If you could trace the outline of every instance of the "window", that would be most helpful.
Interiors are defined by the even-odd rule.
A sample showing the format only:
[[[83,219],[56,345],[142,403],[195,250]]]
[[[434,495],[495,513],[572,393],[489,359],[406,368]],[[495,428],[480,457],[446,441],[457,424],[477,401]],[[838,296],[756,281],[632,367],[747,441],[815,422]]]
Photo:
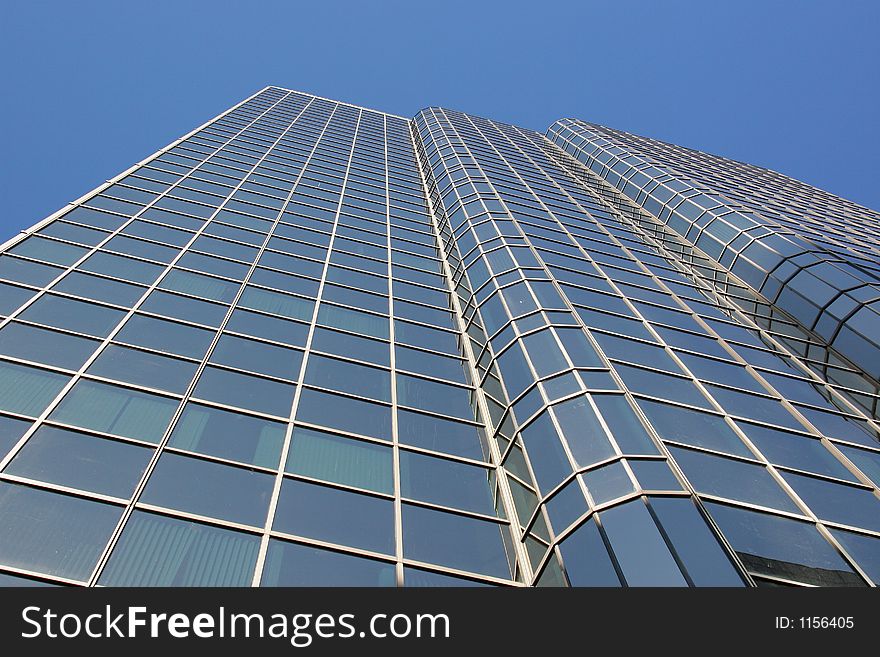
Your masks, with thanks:
[[[9,255],[0,256],[0,277],[7,280],[29,284],[41,287],[45,286],[63,272],[63,269],[44,264],[13,257]]]
[[[50,415],[51,419],[85,428],[156,443],[160,440],[177,406],[177,401],[156,395],[88,380],[79,380]]]
[[[474,415],[470,403],[470,390],[441,383],[417,378],[408,375],[397,373],[396,378],[398,404],[467,419],[472,419]]]
[[[291,319],[306,321],[310,321],[312,316],[314,304],[313,300],[308,300],[282,293],[248,286],[243,292],[237,305],[244,308],[270,313]]]
[[[168,317],[215,327],[219,326],[227,313],[228,307],[219,304],[208,302],[164,292],[160,290],[154,290],[140,307],[140,310]]]
[[[752,457],[751,453],[728,425],[724,421],[723,417],[657,402],[639,399],[638,403],[654,428],[664,440],[679,442],[698,447],[703,447],[739,456]]]
[[[0,564],[82,581],[88,580],[94,567],[122,512],[122,507],[49,492],[20,485],[0,482],[0,514],[4,539],[0,543]]]
[[[650,503],[662,527],[684,565],[691,580],[697,586],[743,586],[743,581],[727,555],[721,547],[716,537],[692,502],[688,499],[652,497]]]
[[[391,441],[391,408],[387,406],[309,389],[302,391],[296,417],[298,421],[322,425],[329,428],[355,433]]]
[[[777,576],[786,579],[819,586],[864,586],[863,581],[852,570],[838,553],[818,532],[813,524],[763,513],[709,502],[704,505],[748,570],[753,574]]]
[[[309,327],[305,324],[286,320],[279,317],[266,315],[241,309],[235,309],[232,314],[226,326],[227,331],[241,333],[294,346],[305,346]]]
[[[134,345],[168,352],[196,359],[203,358],[214,335],[212,331],[151,317],[140,315],[132,315],[116,336],[116,340]]]
[[[88,249],[70,244],[35,236],[31,236],[13,246],[9,249],[10,253],[64,266],[69,266],[73,264],[87,253]]]
[[[389,500],[295,480],[285,480],[282,486],[273,528],[278,531],[388,554],[394,554],[394,519],[393,502]]]
[[[2,415],[0,415],[0,459],[4,458],[8,452],[18,441],[30,427],[32,423],[30,420],[23,420]]]
[[[659,397],[706,408],[711,408],[708,402],[690,380],[683,378],[671,376],[639,368],[623,365],[614,365],[616,370],[628,388],[635,392]]]
[[[77,370],[88,358],[99,345],[98,341],[12,322],[0,331],[0,353],[23,359],[73,370]]]
[[[188,402],[171,435],[168,445],[181,449],[269,468],[275,468],[278,464],[286,430],[286,425],[243,414]]]
[[[398,432],[401,443],[449,454],[480,460],[484,460],[483,429],[477,426],[402,409],[398,409]]]
[[[44,410],[61,391],[71,377],[57,373],[4,361],[0,361],[0,409],[12,412],[36,417],[41,414]]]
[[[508,530],[506,526],[496,523],[420,507],[404,503],[402,514],[404,556],[408,558],[502,578],[510,578],[511,574],[502,534]]]
[[[578,587],[584,586],[595,587],[619,587],[621,583],[595,522],[591,519],[579,527],[560,544],[560,551],[562,555],[566,573],[571,586]]]
[[[234,587],[250,586],[260,543],[259,536],[141,511],[136,509],[127,523],[98,582],[105,586],[220,586]]]
[[[106,337],[124,316],[124,312],[95,304],[46,294],[39,298],[20,315],[21,319],[59,328],[66,329],[99,337]]]
[[[737,423],[752,442],[768,460],[776,464],[849,480],[856,481],[849,471],[818,439],[805,435],[791,433],[771,428],[738,421]]]
[[[492,495],[489,484],[488,471],[484,468],[412,452],[400,450],[400,461],[401,493],[403,497],[490,515],[494,514]]]
[[[198,367],[196,363],[115,345],[108,345],[87,370],[89,374],[181,394],[186,391]]]
[[[873,530],[880,531],[880,502],[870,490],[791,473],[782,473],[783,478],[791,485],[795,492],[811,509],[821,519]]]
[[[581,396],[553,406],[553,411],[558,421],[565,439],[571,450],[572,455],[582,468],[616,455],[616,453],[589,402],[587,398]]]
[[[269,546],[260,586],[342,586],[347,587],[396,586],[395,564],[290,542],[270,539]]]
[[[53,290],[117,305],[131,307],[143,294],[147,290],[144,287],[98,277],[76,271],[72,271],[54,286]]]
[[[218,342],[211,356],[210,362],[221,364],[262,374],[294,380],[298,378],[302,357],[302,352],[288,348],[224,334]]]
[[[286,471],[295,474],[339,484],[351,486],[388,494],[393,493],[392,451],[390,447],[373,443],[348,438],[303,427],[295,427],[288,455]]]
[[[545,495],[571,473],[572,468],[548,413],[545,411],[520,432],[538,485]]]
[[[337,355],[370,362],[379,365],[390,366],[390,352],[388,343],[348,333],[344,333],[316,326],[314,332],[311,345],[312,350],[326,352]],[[398,367],[402,366],[398,359]]]
[[[142,502],[181,510],[187,512],[262,527],[265,523],[268,506],[274,482],[273,476],[238,467],[165,452],[161,457],[140,498]]]
[[[211,401],[283,417],[287,417],[290,412],[296,385],[282,383],[256,376],[227,370],[216,367],[208,366],[202,371],[192,396]]]
[[[181,270],[173,269],[162,280],[159,287],[165,289],[208,299],[215,301],[228,303],[233,300],[240,286],[238,282],[233,282]]]
[[[146,467],[153,451],[149,448],[50,426],[44,424],[28,440],[3,472],[121,498],[129,498]]]
[[[600,517],[603,528],[628,586],[686,586],[687,583],[642,500],[636,500],[601,512]]]
[[[315,355],[310,357],[305,376],[305,383],[384,401],[390,402],[390,372],[345,361]]]

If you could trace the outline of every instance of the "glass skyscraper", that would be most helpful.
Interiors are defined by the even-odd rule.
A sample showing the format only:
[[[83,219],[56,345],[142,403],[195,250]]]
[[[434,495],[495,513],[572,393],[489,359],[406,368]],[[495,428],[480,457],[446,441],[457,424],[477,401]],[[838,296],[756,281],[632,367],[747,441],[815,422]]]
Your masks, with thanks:
[[[544,134],[445,109],[427,108],[411,119],[269,86],[5,243],[0,260],[0,583],[99,586],[435,586],[448,585],[627,586],[880,585],[880,431],[877,424],[880,353],[880,214],[770,171],[573,119],[559,120]]]

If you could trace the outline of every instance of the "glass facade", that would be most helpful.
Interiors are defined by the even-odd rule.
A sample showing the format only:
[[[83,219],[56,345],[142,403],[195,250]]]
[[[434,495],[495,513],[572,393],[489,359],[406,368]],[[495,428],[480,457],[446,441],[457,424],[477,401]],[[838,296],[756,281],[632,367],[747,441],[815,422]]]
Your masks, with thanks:
[[[442,108],[427,108],[411,119],[269,86],[3,245],[0,269],[0,582],[92,586],[636,586],[875,585],[880,583],[880,459],[875,348],[880,336],[873,318],[878,218],[875,213],[771,172],[567,119],[552,126],[547,135]],[[813,292],[808,277],[836,290],[834,299]],[[731,217],[753,215],[754,224],[741,228]]]

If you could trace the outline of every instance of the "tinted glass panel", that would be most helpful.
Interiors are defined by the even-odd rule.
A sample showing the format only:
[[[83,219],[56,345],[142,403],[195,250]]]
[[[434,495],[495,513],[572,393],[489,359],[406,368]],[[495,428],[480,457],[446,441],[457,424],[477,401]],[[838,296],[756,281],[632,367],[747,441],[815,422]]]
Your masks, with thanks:
[[[106,504],[18,485],[0,482],[0,531],[4,537],[0,544],[0,564],[78,580],[88,579],[122,512],[122,508]]]
[[[463,570],[507,578],[511,577],[501,532],[508,530],[503,525],[425,508],[403,504],[403,539],[405,556],[413,559],[440,564]]]
[[[34,322],[105,338],[124,316],[125,312],[87,302],[64,298],[51,295],[44,295],[27,308],[20,316],[23,319]]]
[[[270,542],[260,586],[343,586],[347,587],[388,586],[396,586],[395,564],[360,557],[348,554],[272,539]]]
[[[136,510],[129,520],[99,580],[100,585],[110,586],[247,586],[251,584],[259,546],[259,536]]]
[[[620,580],[611,561],[604,543],[594,522],[591,520],[580,527],[562,542],[560,549],[565,566],[565,570],[571,586],[608,587],[616,587],[621,585]]]
[[[491,515],[494,511],[487,470],[479,467],[402,450],[400,456],[401,493],[404,497]]]
[[[116,340],[134,345],[173,353],[192,358],[201,359],[205,354],[214,335],[212,331],[151,317],[139,315],[133,315],[125,324],[116,336]]]
[[[189,402],[184,410],[171,435],[169,445],[178,448],[270,468],[277,467],[285,434],[285,425],[280,423]]]
[[[108,345],[87,370],[90,374],[176,393],[182,393],[186,390],[194,375],[198,364],[116,345]]]
[[[294,393],[295,385],[282,383],[259,377],[209,366],[205,368],[198,380],[193,396],[208,400],[283,417],[287,417],[290,413]]]
[[[43,411],[58,394],[69,380],[68,376],[22,365],[0,361],[0,409],[25,415],[36,416],[40,415]]]
[[[298,378],[302,356],[302,352],[292,349],[229,335],[222,335],[212,354],[209,361],[272,376],[294,380]]]
[[[98,341],[16,323],[10,323],[0,331],[0,353],[18,358],[69,369],[76,370],[88,359],[100,343]]]
[[[394,522],[393,503],[389,500],[287,479],[282,486],[273,528],[279,531],[390,554],[394,553]]]
[[[87,380],[79,380],[50,415],[51,419],[81,427],[157,443],[161,438],[174,411],[178,405],[178,401],[151,394]]]
[[[297,420],[326,426],[332,428],[389,440],[391,439],[391,411],[390,407],[313,390],[303,390],[297,412]]]
[[[392,471],[392,452],[390,447],[343,437],[298,426],[294,431],[288,456],[286,470],[292,473],[336,483],[391,494],[393,490]]]
[[[240,468],[169,453],[162,455],[140,498],[141,502],[178,509],[195,514],[214,517],[240,523],[260,526],[264,524],[274,481],[273,476]]]
[[[152,454],[152,450],[148,448],[45,425],[31,436],[4,472],[98,493],[125,498],[130,497]]]

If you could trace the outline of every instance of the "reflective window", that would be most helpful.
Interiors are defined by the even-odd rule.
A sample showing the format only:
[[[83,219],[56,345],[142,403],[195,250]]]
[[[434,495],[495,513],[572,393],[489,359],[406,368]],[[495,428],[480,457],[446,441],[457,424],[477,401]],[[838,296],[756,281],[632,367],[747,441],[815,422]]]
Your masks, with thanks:
[[[437,504],[490,515],[494,513],[493,502],[486,469],[475,466],[407,451],[400,450],[400,461],[401,494],[405,497]]]
[[[639,499],[601,512],[600,519],[604,530],[618,563],[629,586],[686,586],[687,582],[683,576],[645,505]]]
[[[151,317],[140,315],[131,316],[116,336],[116,340],[134,345],[173,353],[197,359],[203,358],[214,335],[212,331]]]
[[[0,415],[0,459],[4,458],[7,453],[18,441],[30,427],[32,422],[28,420],[22,420],[6,416]]]
[[[242,414],[188,402],[171,435],[169,445],[177,448],[274,469],[278,464],[285,434],[286,425]]]
[[[259,548],[259,536],[141,511],[136,509],[127,523],[98,582],[105,586],[240,586],[250,586]]]
[[[392,458],[391,447],[354,439],[302,427],[295,427],[288,455],[286,471],[292,473],[331,482],[389,494],[393,493]]]
[[[260,586],[342,586],[347,587],[396,586],[395,564],[304,545],[273,539],[270,541]]]
[[[462,360],[397,345],[395,349],[395,365],[397,369],[407,370],[466,384],[467,382],[464,371],[465,364]]]
[[[594,331],[594,336],[602,349],[608,357],[640,364],[680,374],[681,370],[661,346],[613,336]]]
[[[294,346],[304,346],[308,335],[308,325],[283,319],[279,317],[266,315],[241,309],[235,309],[232,314],[226,326],[226,330],[284,343]]]
[[[101,252],[97,252],[88,257],[85,262],[76,268],[85,271],[102,274],[129,281],[145,284],[152,284],[164,269],[162,265],[137,260],[119,255]]]
[[[615,365],[616,370],[628,388],[634,392],[659,397],[706,408],[711,408],[708,402],[690,380],[666,375],[651,371],[623,365]]]
[[[534,367],[539,377],[543,377],[570,368],[550,330],[542,330],[527,336],[522,339]]]
[[[615,462],[590,471],[581,475],[594,502],[598,505],[629,494],[634,491],[634,486],[628,474],[620,462]]]
[[[318,323],[324,326],[341,329],[355,333],[382,339],[388,339],[388,318],[326,304],[322,304],[318,313]]]
[[[170,453],[164,453],[152,473],[140,498],[142,502],[181,510],[186,512],[228,520],[234,522],[259,526],[264,524],[274,481],[273,476],[242,468]]]
[[[775,464],[800,469],[853,481],[854,477],[849,471],[819,440],[805,435],[795,434],[763,426],[740,422],[736,422],[748,437],[768,460]]]
[[[722,417],[657,402],[639,399],[638,404],[662,439],[725,452],[739,456],[752,457],[751,453],[725,422]]]
[[[331,428],[383,439],[391,440],[391,407],[313,390],[302,390],[296,418],[298,421],[318,424]]]
[[[165,289],[221,302],[232,302],[241,284],[182,270],[172,269],[162,280],[159,287]]]
[[[70,266],[87,253],[88,249],[78,246],[35,236],[31,236],[11,247],[8,252],[63,266]]]
[[[273,530],[389,554],[394,554],[394,522],[393,501],[295,480],[285,480],[282,486],[274,521]]]
[[[573,456],[580,466],[587,466],[615,455],[615,451],[590,404],[586,397],[578,397],[554,406],[553,409],[566,441],[570,447]]]
[[[138,391],[88,380],[79,380],[50,415],[51,419],[85,428],[156,443],[160,440],[178,404],[176,400]]]
[[[7,255],[0,257],[0,278],[8,280],[30,284],[42,287],[45,286],[63,272],[63,269],[41,263],[25,260]]]
[[[860,586],[865,585],[838,553],[818,532],[813,524],[753,511],[707,502],[705,506],[748,570],[754,574],[775,576],[808,584],[830,586]]]
[[[314,332],[311,346],[312,350],[322,351],[387,366],[390,364],[389,343],[350,334],[326,329],[316,326]]]
[[[796,429],[804,429],[785,408],[776,400],[712,386],[706,386],[710,393],[729,413],[759,420]]]
[[[153,454],[149,448],[49,426],[44,424],[33,434],[3,472],[120,498],[129,498]]]
[[[154,290],[140,307],[141,310],[165,317],[189,321],[209,326],[216,327],[220,325],[228,310],[226,306],[168,293],[158,290]]]
[[[0,543],[0,564],[78,580],[88,579],[122,512],[122,507],[49,492],[24,486],[0,482],[0,529],[4,538]]]
[[[415,568],[404,567],[404,585],[408,587],[479,587],[492,586],[490,583],[457,577],[445,574],[437,573]]]
[[[830,529],[832,535],[841,543],[844,548],[857,562],[862,569],[872,580],[876,584],[880,583],[880,542],[877,538],[836,529]]]
[[[591,519],[582,525],[561,543],[560,548],[566,573],[571,586],[578,587],[619,587],[621,583],[595,522]]]
[[[439,564],[459,569],[499,577],[510,578],[510,570],[501,531],[509,531],[506,527],[496,523],[410,505],[404,503],[402,515],[404,556],[412,559]]]
[[[67,383],[71,377],[57,373],[4,361],[0,361],[0,409],[12,412],[36,417],[41,414]]]
[[[187,388],[194,375],[198,364],[116,345],[108,345],[87,370],[90,374],[176,393],[183,393]]]
[[[305,374],[305,383],[388,402],[390,398],[390,372],[345,361],[315,355],[310,357]]]
[[[302,357],[302,352],[288,348],[224,334],[221,337],[211,355],[210,362],[221,364],[262,374],[294,380],[298,378]]]
[[[579,480],[575,478],[567,483],[546,502],[545,506],[556,535],[559,535],[587,511],[587,502],[583,494]]]
[[[245,288],[239,301],[238,306],[282,316],[291,319],[310,321],[312,316],[314,301],[308,300],[282,293],[249,286]]]
[[[130,307],[142,296],[146,289],[140,286],[72,271],[54,286],[53,290],[117,305]]]
[[[880,502],[872,491],[843,484],[791,473],[782,473],[783,478],[791,485],[795,492],[820,519],[866,528],[880,532]]]
[[[540,415],[521,432],[522,438],[538,484],[544,494],[550,491],[572,472],[572,468],[547,411]]]
[[[467,419],[473,419],[473,411],[470,405],[470,390],[397,373],[396,377],[397,399],[399,404],[420,409]]]
[[[686,476],[698,491],[795,513],[799,513],[798,508],[763,466],[670,446],[670,452]]]
[[[83,364],[99,345],[98,341],[12,322],[0,331],[0,353],[18,358],[69,369],[76,370]]]
[[[47,294],[39,298],[19,315],[22,319],[54,327],[66,329],[99,337],[106,337],[124,316],[125,312],[83,301],[79,301]]]
[[[742,579],[706,522],[700,515],[693,502],[687,499],[652,497],[651,505],[666,534],[684,565],[691,580],[696,586],[743,586]]]
[[[449,454],[480,460],[484,459],[482,428],[474,425],[431,416],[398,408],[398,435],[401,443]]]
[[[203,371],[199,378],[193,394],[194,397],[279,416],[286,417],[290,414],[295,388],[294,384],[287,384],[255,376],[208,366]]]
[[[598,394],[591,397],[598,407],[614,439],[624,454],[657,454],[658,450],[627,400],[623,395]]]
[[[26,289],[21,287],[4,284],[0,284],[0,314],[7,315],[12,313],[35,294],[35,290]]]

